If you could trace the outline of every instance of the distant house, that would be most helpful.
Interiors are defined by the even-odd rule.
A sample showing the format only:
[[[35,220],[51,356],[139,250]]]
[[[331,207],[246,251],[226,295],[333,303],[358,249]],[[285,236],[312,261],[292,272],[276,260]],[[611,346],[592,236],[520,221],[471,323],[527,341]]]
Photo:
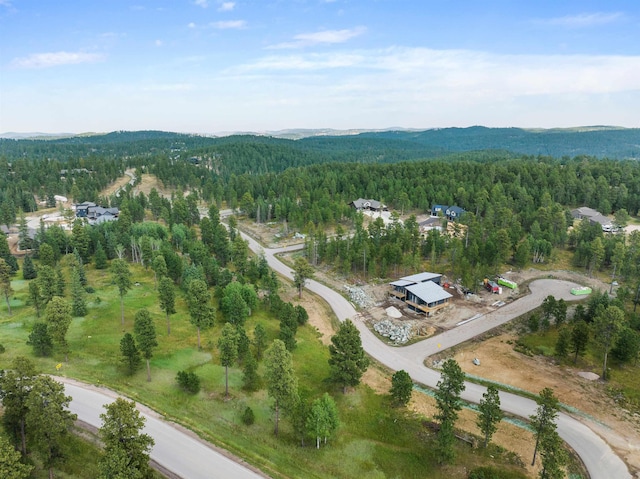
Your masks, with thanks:
[[[580,219],[589,218],[601,215],[599,212],[591,208],[582,206],[571,211],[571,214],[574,219]]]
[[[119,214],[119,209],[114,207],[108,208],[103,207],[91,202],[85,202],[75,205],[76,218],[86,218],[89,224],[98,224],[109,221],[113,221],[117,219]]]
[[[462,208],[454,205],[449,206],[447,205],[434,204],[431,209],[431,216],[436,217],[441,215],[445,217],[450,221],[456,221],[467,211]]]
[[[410,309],[419,313],[424,313],[428,316],[437,311],[447,306],[452,295],[445,291],[440,285],[442,274],[424,272],[419,274],[403,277],[389,284],[393,287],[389,295],[406,303]]]
[[[387,206],[380,203],[379,201],[371,199],[367,199],[359,198],[359,199],[352,201],[349,205],[356,209],[358,211],[387,211]]]
[[[595,224],[599,224],[604,232],[613,232],[617,230],[611,219],[597,211],[591,208],[585,207],[581,207],[570,211],[573,219],[588,219],[590,223]]]

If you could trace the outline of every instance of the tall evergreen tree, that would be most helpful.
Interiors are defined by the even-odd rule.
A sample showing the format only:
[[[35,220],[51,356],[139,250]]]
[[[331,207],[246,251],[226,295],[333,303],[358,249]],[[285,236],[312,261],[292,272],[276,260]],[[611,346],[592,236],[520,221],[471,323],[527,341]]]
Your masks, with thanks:
[[[127,374],[132,375],[135,373],[140,366],[142,361],[140,353],[135,343],[134,337],[129,333],[125,333],[120,342],[120,349],[122,356],[122,361],[126,368]]]
[[[462,405],[460,397],[461,393],[465,388],[464,381],[465,376],[457,362],[453,359],[447,359],[444,363],[442,369],[441,377],[437,384],[437,388],[435,393],[436,405],[439,412],[434,416],[440,423],[440,430],[438,434],[438,444],[439,460],[444,463],[453,460],[455,453],[453,447],[454,439],[454,425],[458,417],[458,413],[461,409]]]
[[[500,399],[498,389],[493,385],[489,385],[480,402],[478,407],[479,413],[476,424],[484,436],[484,447],[486,448],[497,428],[498,423],[502,420],[503,414],[500,405]]]
[[[149,464],[151,450],[155,441],[148,435],[142,432],[145,421],[136,408],[135,403],[118,397],[113,403],[105,405],[106,412],[100,415],[102,423],[99,433],[103,443],[104,453],[99,463],[100,474],[99,479],[147,479],[151,477],[151,470]]]
[[[71,308],[67,302],[63,298],[55,296],[47,305],[45,311],[45,319],[47,323],[47,329],[53,340],[60,348],[65,355],[65,361],[68,361],[68,345],[66,337],[72,319],[71,314]]]
[[[530,417],[532,427],[533,427],[536,440],[532,462],[531,466],[535,465],[536,456],[539,447],[550,435],[556,431],[556,425],[555,421],[557,417],[559,408],[559,401],[555,396],[553,390],[549,388],[544,388],[540,393],[536,401],[538,405],[536,414]]]
[[[197,279],[190,281],[187,299],[191,323],[197,328],[197,340],[198,350],[201,346],[200,333],[202,329],[206,329],[212,326],[215,320],[215,311],[210,304],[210,295],[206,283],[202,280]]]
[[[413,381],[407,372],[403,370],[399,370],[392,375],[392,385],[390,391],[391,397],[396,404],[402,406],[406,406],[409,402],[411,398],[413,387]]]
[[[121,325],[124,325],[124,297],[131,288],[132,286],[131,273],[127,262],[123,259],[118,258],[113,261],[111,266],[113,281],[118,288],[120,298],[121,314]]]
[[[106,269],[108,265],[107,260],[108,258],[101,241],[97,242],[96,250],[94,256],[95,268],[98,270]]]
[[[147,371],[147,381],[151,382],[150,365],[150,360],[153,356],[153,351],[158,345],[156,338],[156,332],[154,323],[149,312],[145,309],[141,309],[136,312],[134,320],[134,331],[137,347],[146,361]]]
[[[11,284],[11,268],[4,259],[0,258],[0,291],[4,297],[7,305],[8,311],[8,315],[12,316],[10,298],[14,291]]]
[[[220,355],[220,359],[221,365],[225,367],[225,397],[229,398],[228,387],[228,367],[234,364],[238,355],[238,340],[236,328],[231,324],[227,322],[222,329],[221,335],[218,341],[218,347]]]
[[[338,331],[331,339],[331,344],[329,348],[330,355],[329,362],[331,373],[331,379],[335,382],[342,385],[343,393],[346,393],[347,387],[353,387],[358,385],[362,376],[369,365],[369,360],[363,349],[359,332],[353,323],[348,319],[340,324]]]
[[[19,451],[15,450],[14,446],[6,439],[2,436],[0,436],[0,477],[7,479],[28,479],[31,477],[31,473],[34,467],[31,465],[22,463],[21,459],[21,455]]]
[[[269,395],[275,402],[275,426],[274,433],[278,437],[279,427],[279,420],[281,408],[289,412],[299,398],[298,393],[298,382],[294,372],[291,353],[286,348],[282,341],[276,339],[265,353],[265,370],[264,377],[267,384],[267,390]]]
[[[606,308],[599,308],[594,320],[593,325],[594,334],[593,335],[594,340],[603,352],[603,366],[602,379],[607,380],[607,366],[608,354],[614,346],[624,326],[625,322],[624,312],[616,306],[610,306]]]
[[[82,317],[87,314],[86,293],[81,281],[81,277],[78,268],[73,268],[71,276],[72,309],[72,315],[75,317]]]
[[[30,438],[30,442],[38,452],[45,467],[49,469],[49,478],[53,479],[53,467],[66,456],[64,447],[67,442],[72,427],[77,416],[69,411],[69,405],[72,398],[64,395],[64,386],[49,376],[38,376],[34,381],[26,403],[28,412],[25,419]]]
[[[173,281],[164,275],[160,280],[158,287],[158,292],[160,307],[166,314],[167,330],[167,334],[170,335],[171,330],[170,315],[171,315],[176,313],[175,304],[175,291]]]
[[[45,322],[37,321],[33,324],[32,330],[28,337],[27,344],[28,345],[32,346],[35,356],[45,357],[50,356],[53,350],[53,341],[50,334],[49,334],[47,325]]]
[[[23,279],[28,280],[35,279],[37,276],[37,271],[33,262],[31,255],[27,254],[25,257],[23,264]]]
[[[3,410],[2,421],[6,431],[13,436],[20,445],[20,449],[23,455],[27,454],[26,429],[26,417],[28,410],[27,400],[37,375],[36,373],[35,366],[31,360],[22,356],[18,356],[13,361],[9,370],[0,370],[0,400],[2,400]]]

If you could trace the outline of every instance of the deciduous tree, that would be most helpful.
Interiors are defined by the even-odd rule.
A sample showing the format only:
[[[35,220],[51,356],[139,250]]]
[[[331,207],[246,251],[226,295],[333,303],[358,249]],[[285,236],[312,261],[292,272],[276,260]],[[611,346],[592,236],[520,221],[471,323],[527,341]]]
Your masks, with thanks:
[[[339,425],[338,412],[337,407],[334,400],[327,392],[322,397],[315,400],[312,404],[307,423],[308,428],[316,438],[316,446],[319,450],[321,439],[323,436],[325,445],[328,437],[336,430]]]

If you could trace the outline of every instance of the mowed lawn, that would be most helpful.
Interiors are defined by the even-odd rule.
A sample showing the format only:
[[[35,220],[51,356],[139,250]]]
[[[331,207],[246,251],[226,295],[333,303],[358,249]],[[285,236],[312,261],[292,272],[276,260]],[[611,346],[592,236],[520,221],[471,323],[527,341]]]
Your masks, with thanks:
[[[135,284],[124,298],[125,324],[121,325],[119,294],[108,270],[95,270],[89,264],[86,268],[90,286],[96,291],[87,295],[88,313],[85,318],[74,318],[67,337],[70,347],[69,362],[63,362],[63,355],[56,351],[51,358],[36,358],[26,341],[36,316],[34,308],[27,304],[28,282],[16,279],[13,283],[12,316],[8,317],[6,304],[0,310],[0,343],[7,349],[0,357],[0,368],[6,368],[17,355],[33,358],[41,372],[71,377],[117,390],[197,432],[201,437],[227,449],[275,477],[324,478],[409,478],[418,477],[447,478],[466,478],[468,469],[485,464],[497,465],[501,462],[499,451],[471,450],[464,442],[458,446],[458,461],[450,466],[438,466],[434,453],[433,434],[425,425],[425,421],[404,410],[390,407],[388,396],[375,394],[369,387],[361,385],[343,396],[340,388],[329,383],[328,348],[319,342],[317,330],[308,325],[298,329],[294,363],[302,397],[312,401],[327,391],[336,399],[342,424],[335,435],[318,451],[311,437],[304,448],[294,436],[287,418],[281,422],[280,436],[275,438],[272,404],[264,389],[254,393],[242,391],[242,367],[229,368],[230,400],[224,397],[224,369],[220,366],[216,344],[224,321],[219,311],[214,328],[202,332],[202,350],[197,349],[196,328],[190,324],[183,293],[177,289],[177,314],[171,316],[171,334],[167,335],[166,316],[159,308],[152,272],[137,265],[130,265]],[[145,367],[131,377],[126,375],[121,365],[119,344],[124,332],[132,332],[135,312],[146,307],[155,321],[158,344],[151,362],[151,382],[147,382]],[[270,341],[278,336],[279,322],[260,306],[246,322],[247,335],[252,338],[255,325],[260,322],[267,331]],[[177,371],[194,371],[202,379],[202,391],[192,396],[178,388],[175,381]],[[250,406],[257,420],[250,427],[242,424],[241,415]],[[509,477],[522,477],[517,466],[505,465],[512,473]]]

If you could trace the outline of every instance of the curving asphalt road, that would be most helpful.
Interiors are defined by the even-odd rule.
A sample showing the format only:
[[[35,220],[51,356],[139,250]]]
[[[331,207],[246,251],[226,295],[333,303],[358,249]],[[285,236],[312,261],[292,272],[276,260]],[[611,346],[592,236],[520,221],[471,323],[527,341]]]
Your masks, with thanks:
[[[552,293],[557,299],[573,300],[578,299],[570,294],[570,288],[580,286],[564,280],[541,279],[530,283],[531,294],[505,306],[478,319],[457,327],[437,336],[406,347],[392,347],[381,342],[359,318],[353,305],[337,292],[314,280],[308,280],[306,288],[324,298],[332,308],[339,320],[351,319],[360,331],[363,347],[369,355],[393,370],[405,370],[415,382],[435,388],[440,377],[439,373],[423,365],[426,357],[472,338],[495,327],[505,323],[540,305],[544,298]],[[573,448],[582,460],[592,479],[632,479],[627,466],[597,434],[578,420],[565,413],[560,413],[558,417],[557,430],[562,439]],[[506,412],[526,419],[535,413],[537,405],[533,400],[500,391],[501,408]],[[264,252],[270,267],[288,278],[293,278],[292,270],[277,259],[275,255],[283,252],[301,249],[300,245],[266,250],[252,238],[243,234],[253,252]],[[486,390],[483,386],[467,382],[461,398],[477,404]]]
[[[150,455],[152,460],[178,477],[188,479],[209,479],[216,478],[258,479],[267,477],[254,471],[238,459],[229,457],[175,424],[163,420],[153,411],[138,405],[139,410],[146,420],[144,432],[153,437],[155,444]],[[106,411],[103,406],[112,402],[117,398],[118,394],[108,389],[95,387],[65,378],[58,377],[57,380],[63,382],[66,394],[73,398],[70,404],[70,410],[77,415],[79,420],[97,428],[101,426],[102,422],[99,416]]]
[[[308,280],[306,287],[326,300],[340,321],[352,319],[360,332],[364,349],[374,358],[391,369],[407,371],[415,382],[435,388],[440,377],[439,373],[423,365],[425,357],[464,341],[506,322],[539,305],[548,294],[570,300],[569,289],[577,285],[566,281],[538,280],[530,284],[531,294],[482,317],[437,336],[404,348],[391,347],[381,342],[359,318],[352,304],[337,292],[313,280]],[[145,432],[151,435],[156,442],[150,457],[161,466],[180,477],[191,479],[208,479],[214,477],[230,477],[244,479],[264,478],[260,473],[216,450],[176,425],[162,420],[157,414],[139,407],[146,419]],[[560,413],[558,419],[558,433],[580,456],[592,479],[631,479],[625,464],[598,435],[581,422],[565,413]],[[101,425],[100,414],[104,412],[103,405],[115,400],[116,393],[62,378],[67,394],[73,397],[70,408],[83,421],[96,427]],[[508,393],[500,392],[502,409],[511,414],[526,418],[535,413],[536,403],[532,400]],[[253,252],[263,252],[271,268],[290,279],[293,275],[291,269],[278,260],[275,255],[282,252],[300,249],[300,245],[275,249],[265,249],[253,239],[243,234]],[[479,402],[486,388],[472,383],[467,383],[462,396],[466,401]]]

